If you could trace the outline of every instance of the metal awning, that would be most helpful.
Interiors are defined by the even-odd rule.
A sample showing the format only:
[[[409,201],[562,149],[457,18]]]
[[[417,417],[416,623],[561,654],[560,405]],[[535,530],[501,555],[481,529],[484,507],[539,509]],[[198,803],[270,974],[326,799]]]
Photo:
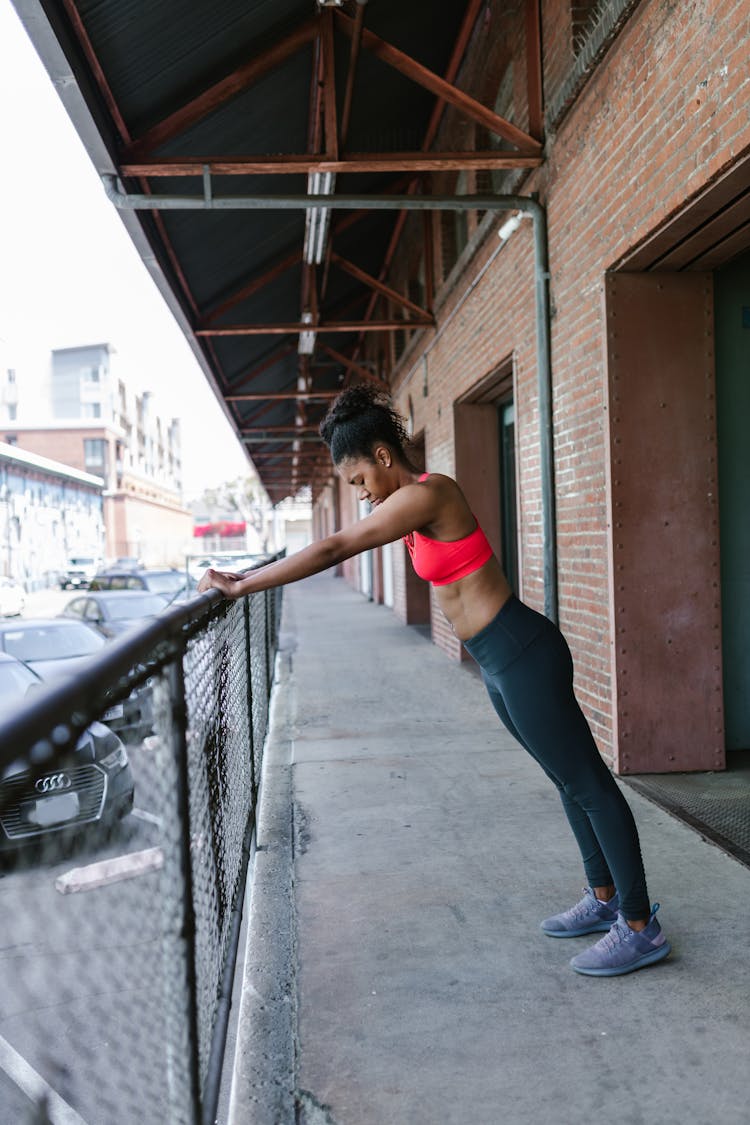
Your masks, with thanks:
[[[529,132],[522,131],[460,86],[461,65],[472,36],[481,32],[482,0],[447,0],[438,7],[428,0],[352,2],[324,0],[192,0],[15,0],[20,14],[96,166],[115,198],[141,197],[139,209],[123,209],[123,220],[182,328],[274,502],[329,470],[316,430],[328,402],[347,378],[382,381],[384,375],[363,357],[363,342],[369,335],[434,324],[431,285],[421,305],[389,283],[389,268],[404,229],[406,211],[376,209],[375,198],[427,196],[435,173],[536,167],[541,161],[542,124],[539,4],[525,0]],[[436,151],[440,125],[447,108],[475,126],[471,136],[484,139],[479,151]],[[214,205],[226,198],[296,197],[294,209]],[[333,197],[362,202],[343,211],[325,204]],[[202,201],[201,209],[169,204],[188,195]],[[148,209],[148,196],[163,209]]]

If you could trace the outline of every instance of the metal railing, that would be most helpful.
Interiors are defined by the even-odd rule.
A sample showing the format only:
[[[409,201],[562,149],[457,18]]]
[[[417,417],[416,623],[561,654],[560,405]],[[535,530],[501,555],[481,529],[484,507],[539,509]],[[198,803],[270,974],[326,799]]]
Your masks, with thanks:
[[[230,603],[213,591],[167,611],[157,620],[112,643],[72,677],[34,693],[0,726],[0,1125],[65,1121],[79,1125],[194,1125],[215,1120],[234,968],[278,636],[281,592],[274,589]]]

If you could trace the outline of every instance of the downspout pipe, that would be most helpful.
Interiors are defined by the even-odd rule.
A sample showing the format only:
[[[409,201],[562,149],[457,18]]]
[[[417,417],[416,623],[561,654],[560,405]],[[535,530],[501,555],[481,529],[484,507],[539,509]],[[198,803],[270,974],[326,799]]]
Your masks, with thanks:
[[[544,603],[545,615],[557,625],[559,619],[556,520],[556,497],[554,471],[553,393],[552,382],[551,349],[550,279],[546,213],[537,200],[530,199],[525,207],[519,209],[530,215],[533,223],[535,261],[536,343],[537,377],[540,438],[540,474],[542,498]]]
[[[124,191],[117,176],[109,174],[101,175],[107,198],[120,210],[305,210],[309,208],[328,208],[332,210],[440,210],[455,211],[476,210],[521,212],[532,219],[534,249],[536,348],[540,444],[540,474],[542,494],[544,612],[554,623],[558,622],[558,593],[552,402],[552,379],[550,333],[549,264],[546,213],[539,201],[531,196],[482,194],[472,195],[286,195],[216,196],[211,192],[209,170],[207,166],[204,171],[204,193],[185,196],[132,194]]]

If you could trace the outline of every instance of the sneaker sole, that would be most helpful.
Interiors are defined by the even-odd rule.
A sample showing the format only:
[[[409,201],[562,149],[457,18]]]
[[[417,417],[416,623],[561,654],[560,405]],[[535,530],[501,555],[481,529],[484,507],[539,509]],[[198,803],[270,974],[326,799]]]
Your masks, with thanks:
[[[559,938],[569,938],[583,936],[598,932],[608,932],[611,928],[617,918],[614,918],[610,921],[601,920],[601,922],[587,926],[584,928],[573,930],[555,930],[547,929],[540,925],[541,932],[548,936]]]
[[[625,965],[607,968],[592,968],[580,967],[574,964],[574,960],[569,964],[578,974],[596,976],[612,976],[623,975],[658,962],[666,958],[671,953],[671,945],[666,941],[663,945],[649,953],[643,955],[634,962]]]

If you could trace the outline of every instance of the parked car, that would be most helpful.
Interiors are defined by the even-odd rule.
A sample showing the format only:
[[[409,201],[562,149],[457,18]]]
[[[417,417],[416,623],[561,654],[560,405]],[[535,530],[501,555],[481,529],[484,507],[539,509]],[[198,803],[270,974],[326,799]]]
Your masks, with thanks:
[[[143,564],[141,560],[135,556],[122,556],[115,559],[112,565],[113,568],[118,569],[125,569],[134,570],[142,568]]]
[[[59,618],[32,618],[15,621],[0,621],[0,652],[5,652],[23,663],[45,681],[64,676],[74,675],[78,667],[106,644],[105,638],[91,626],[81,621]],[[152,692],[148,683],[134,689],[126,699],[109,707],[102,715],[101,720],[126,742],[139,741],[152,731],[153,725],[153,709]]]
[[[76,556],[68,558],[65,570],[58,580],[61,589],[75,588],[73,589],[87,588],[101,564],[101,560],[92,556]]]
[[[158,615],[165,607],[164,597],[141,590],[119,589],[101,591],[91,589],[87,595],[75,598],[62,609],[61,616],[82,621],[97,631],[106,639],[110,639]]]
[[[190,576],[181,571],[173,569],[142,569],[129,571],[112,568],[98,573],[90,584],[90,590],[141,590],[162,596],[166,605],[182,594],[191,593],[197,584]]]
[[[209,556],[202,556],[191,559],[189,566],[189,572],[196,585],[208,567],[220,570],[234,572],[240,572],[250,567],[256,562],[263,558],[263,555],[238,552],[234,552],[229,554]]]
[[[100,722],[93,722],[78,740],[73,754],[40,776],[34,777],[20,760],[4,767],[0,773],[0,852],[31,843],[48,834],[69,831],[94,823],[112,823],[126,815],[132,809],[134,797],[134,781],[126,749],[117,735]],[[40,678],[26,665],[5,653],[0,653],[0,713],[17,706],[28,692],[41,684]]]
[[[16,616],[21,614],[25,604],[25,591],[20,585],[9,578],[5,577],[0,577],[0,616]]]

